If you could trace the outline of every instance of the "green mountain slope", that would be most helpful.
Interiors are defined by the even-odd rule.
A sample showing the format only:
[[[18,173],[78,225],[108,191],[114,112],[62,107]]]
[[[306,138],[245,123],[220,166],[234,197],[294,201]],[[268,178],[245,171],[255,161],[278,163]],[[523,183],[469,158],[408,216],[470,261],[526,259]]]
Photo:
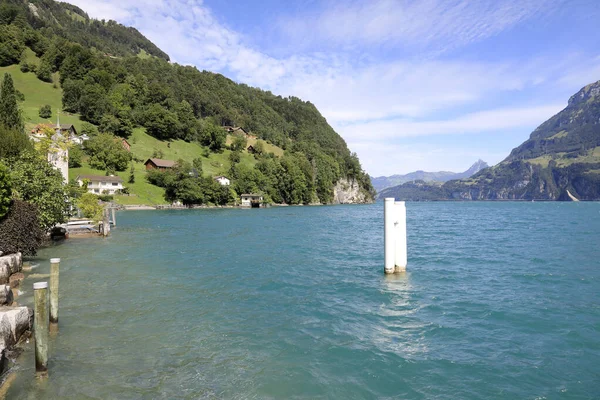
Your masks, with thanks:
[[[27,2],[13,0],[0,3],[0,34],[0,63],[3,71],[15,73],[16,87],[26,95],[22,107],[29,126],[45,121],[36,116],[36,109],[49,103],[54,111],[61,107],[61,122],[73,123],[79,128],[84,120],[106,132],[125,137],[141,130],[164,144],[179,142],[189,144],[190,151],[184,151],[186,161],[201,157],[209,147],[217,159],[223,159],[223,146],[219,142],[225,126],[237,126],[266,142],[264,158],[274,157],[272,162],[250,163],[253,171],[231,170],[235,179],[250,181],[237,186],[266,193],[276,202],[309,203],[315,202],[330,203],[334,198],[333,191],[336,183],[343,179],[357,182],[364,201],[371,200],[374,193],[368,175],[363,171],[357,156],[349,150],[345,142],[331,127],[312,103],[293,97],[282,97],[260,89],[237,83],[219,74],[170,63],[166,55],[134,29],[125,27],[116,23],[92,20],[77,7],[48,0]],[[152,149],[143,149],[142,154],[152,153]],[[61,101],[57,105],[57,94]]]
[[[569,194],[581,200],[600,200],[600,80],[583,88],[571,97],[566,108],[539,126],[524,143],[512,150],[509,156],[499,164],[485,169],[468,179],[448,181],[441,186],[429,185],[424,182],[415,184],[406,184],[387,189],[379,195],[408,200],[535,200],[571,200]]]

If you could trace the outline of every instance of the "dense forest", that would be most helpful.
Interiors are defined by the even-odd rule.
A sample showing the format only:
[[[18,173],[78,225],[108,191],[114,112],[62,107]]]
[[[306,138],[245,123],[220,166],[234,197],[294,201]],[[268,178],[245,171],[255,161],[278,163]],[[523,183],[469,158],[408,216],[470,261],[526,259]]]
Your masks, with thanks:
[[[78,7],[49,0],[34,0],[27,2],[13,0],[4,2],[0,7],[0,66],[20,63],[21,71],[35,73],[39,79],[59,85],[63,92],[63,110],[81,115],[82,119],[97,126],[99,131],[127,138],[135,127],[144,127],[147,133],[161,140],[181,140],[198,142],[214,151],[219,151],[224,145],[223,126],[239,126],[263,140],[286,150],[283,158],[264,153],[256,156],[265,158],[250,171],[232,167],[232,178],[239,189],[264,192],[272,201],[292,204],[318,202],[329,203],[333,200],[333,187],[342,178],[355,179],[369,199],[374,193],[369,177],[362,169],[356,154],[350,152],[345,142],[329,125],[313,104],[294,97],[283,97],[233,81],[219,74],[170,63],[166,55],[134,29],[125,27],[113,21],[92,20]],[[41,59],[39,65],[31,65],[22,56],[27,46]]]

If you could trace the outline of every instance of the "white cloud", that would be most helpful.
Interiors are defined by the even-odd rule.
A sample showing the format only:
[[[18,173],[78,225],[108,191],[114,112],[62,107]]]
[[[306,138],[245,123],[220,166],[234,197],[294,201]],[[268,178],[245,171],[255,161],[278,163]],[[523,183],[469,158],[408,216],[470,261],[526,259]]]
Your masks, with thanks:
[[[566,104],[550,104],[541,106],[510,108],[489,110],[471,113],[453,119],[443,120],[416,121],[412,120],[381,120],[372,122],[360,123],[344,126],[339,128],[346,139],[351,141],[368,139],[372,141],[388,140],[394,138],[436,135],[444,135],[493,132],[533,126],[540,124],[566,106]]]
[[[327,8],[319,12],[309,12],[303,15],[282,19],[279,25],[282,30],[296,42],[308,44],[322,43],[341,44],[353,47],[359,44],[367,45],[390,44],[435,46],[440,50],[446,50],[485,39],[526,20],[534,16],[538,17],[563,1],[556,0],[486,0],[471,1],[457,0],[421,0],[417,1],[401,0],[367,0],[342,2],[335,4],[327,3]]]

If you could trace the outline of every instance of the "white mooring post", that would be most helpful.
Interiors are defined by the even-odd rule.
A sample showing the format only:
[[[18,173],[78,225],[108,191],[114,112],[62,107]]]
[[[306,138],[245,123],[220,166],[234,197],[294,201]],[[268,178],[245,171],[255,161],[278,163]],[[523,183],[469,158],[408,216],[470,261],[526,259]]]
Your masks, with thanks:
[[[406,209],[404,201],[395,202],[395,215],[397,219],[395,227],[395,272],[403,272],[406,270],[407,260],[407,242],[406,219]]]
[[[394,212],[394,198],[385,198],[384,201],[384,269],[386,274],[394,273],[395,255],[395,238],[394,219],[395,221]]]
[[[405,202],[395,202],[395,198],[384,198],[384,270],[387,275],[396,272],[402,272],[406,270],[407,260],[406,218],[406,211]]]

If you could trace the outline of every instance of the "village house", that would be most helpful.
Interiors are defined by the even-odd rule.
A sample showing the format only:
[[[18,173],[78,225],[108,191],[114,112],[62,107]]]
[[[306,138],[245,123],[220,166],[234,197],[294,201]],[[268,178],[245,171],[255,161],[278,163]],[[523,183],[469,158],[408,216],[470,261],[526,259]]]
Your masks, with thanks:
[[[243,207],[247,207],[258,208],[262,206],[263,198],[263,196],[259,194],[242,194],[241,197],[241,206]]]
[[[146,170],[156,169],[161,170],[165,170],[173,168],[176,163],[175,161],[158,159],[159,158],[149,158],[144,164],[146,168]]]
[[[254,139],[258,138],[256,136],[251,134],[244,129],[245,128],[239,127],[226,126],[222,127],[227,131],[228,134],[234,134],[242,135],[247,138],[250,139]]]
[[[128,151],[129,153],[131,150],[131,146],[129,142],[124,138],[119,138],[124,149]]]
[[[215,180],[220,184],[223,186],[228,186],[230,185],[230,181],[227,177],[223,176],[217,176],[213,178]]]
[[[247,150],[249,154],[255,154],[256,151],[255,150],[253,146],[251,145],[249,146],[248,146]]]
[[[114,195],[118,191],[123,189],[123,179],[118,176],[110,175],[112,176],[86,175],[79,175],[76,180],[80,186],[83,186],[85,181],[89,182],[88,183],[87,190],[89,193],[98,194],[96,195],[105,194]]]

